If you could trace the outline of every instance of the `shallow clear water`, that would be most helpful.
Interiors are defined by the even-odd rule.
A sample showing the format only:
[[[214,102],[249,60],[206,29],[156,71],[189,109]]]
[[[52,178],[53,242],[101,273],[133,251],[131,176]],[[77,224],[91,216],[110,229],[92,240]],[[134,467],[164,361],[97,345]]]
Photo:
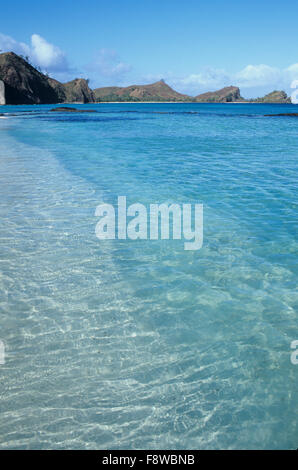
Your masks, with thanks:
[[[291,341],[298,339],[297,322],[297,203],[298,118],[264,117],[268,113],[297,112],[294,105],[104,104],[80,106],[99,110],[96,114],[62,115],[47,113],[52,106],[7,106],[0,109],[9,118],[0,120],[0,339],[6,343],[6,363],[0,366],[0,447],[35,449],[136,449],[297,448],[298,367],[290,363]],[[204,245],[200,251],[184,251],[183,241],[100,241],[95,236],[95,208],[102,201],[116,204],[118,195],[126,195],[129,203],[204,203]]]

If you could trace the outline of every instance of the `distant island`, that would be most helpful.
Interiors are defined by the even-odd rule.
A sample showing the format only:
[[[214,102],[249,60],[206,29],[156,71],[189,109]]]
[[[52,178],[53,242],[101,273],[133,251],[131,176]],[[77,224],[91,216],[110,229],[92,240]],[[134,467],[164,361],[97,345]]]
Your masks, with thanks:
[[[88,80],[78,78],[66,83],[62,83],[44,74],[35,68],[22,57],[12,52],[0,53],[0,105],[10,104],[14,105],[21,104],[40,104],[73,103],[120,102],[187,102],[212,103],[291,103],[290,97],[283,91],[274,91],[263,97],[249,100],[243,98],[238,87],[232,86],[226,87],[219,90],[200,94],[194,97],[179,93],[174,90],[162,80],[148,85],[133,85],[126,87],[104,87],[93,90],[89,87]]]

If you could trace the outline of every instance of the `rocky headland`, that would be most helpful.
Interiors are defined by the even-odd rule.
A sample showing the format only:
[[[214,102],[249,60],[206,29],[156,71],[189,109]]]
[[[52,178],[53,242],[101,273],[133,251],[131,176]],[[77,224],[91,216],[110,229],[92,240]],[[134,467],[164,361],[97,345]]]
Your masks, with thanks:
[[[90,89],[87,81],[83,79],[76,79],[70,82],[63,84],[56,80],[51,78],[34,68],[28,61],[12,52],[0,54],[0,79],[3,84],[4,90],[2,93],[2,104],[45,104],[69,102],[74,102],[89,103],[95,101],[93,91]]]

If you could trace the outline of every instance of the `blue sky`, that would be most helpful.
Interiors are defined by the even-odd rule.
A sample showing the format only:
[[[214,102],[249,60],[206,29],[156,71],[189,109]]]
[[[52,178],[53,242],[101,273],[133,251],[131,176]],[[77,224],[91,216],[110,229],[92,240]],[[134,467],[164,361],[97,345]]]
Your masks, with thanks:
[[[31,61],[54,77],[64,81],[80,76],[91,79],[91,86],[126,85],[136,83],[148,83],[163,78],[180,92],[195,94],[233,84],[239,86],[244,97],[260,95],[275,89],[284,89],[289,93],[291,81],[298,78],[298,2],[291,0],[281,2],[264,0],[237,1],[211,0],[207,1],[193,0],[84,0],[55,0],[33,1],[15,0],[2,7],[0,27],[0,51],[10,50],[30,56]]]

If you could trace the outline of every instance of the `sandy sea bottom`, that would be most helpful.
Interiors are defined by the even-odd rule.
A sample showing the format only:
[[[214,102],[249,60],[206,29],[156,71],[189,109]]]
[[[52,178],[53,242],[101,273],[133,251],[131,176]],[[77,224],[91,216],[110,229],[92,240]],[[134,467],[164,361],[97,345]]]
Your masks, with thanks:
[[[297,190],[298,120],[287,118],[263,118],[267,112],[287,112],[293,106],[159,104],[123,105],[94,105],[100,113],[89,115],[50,115],[47,107],[3,107],[8,117],[0,126],[0,338],[5,343],[6,361],[0,368],[0,449],[136,449],[297,448],[298,368],[290,362],[290,343],[297,338]],[[95,207],[102,202],[116,203],[118,195],[126,195],[129,203],[204,203],[204,245],[200,251],[184,252],[182,241],[99,241],[95,236]]]

